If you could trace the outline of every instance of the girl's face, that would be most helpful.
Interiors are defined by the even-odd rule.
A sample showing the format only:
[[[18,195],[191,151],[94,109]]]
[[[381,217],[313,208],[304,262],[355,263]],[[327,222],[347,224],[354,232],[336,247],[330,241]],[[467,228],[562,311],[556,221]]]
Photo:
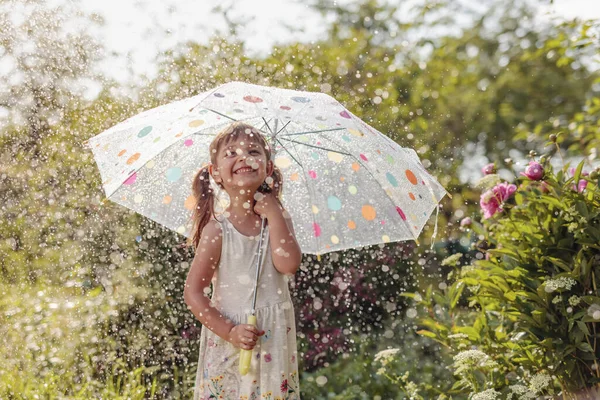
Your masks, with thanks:
[[[272,161],[268,160],[266,152],[260,144],[253,138],[246,134],[240,134],[237,139],[221,146],[216,155],[216,162],[211,172],[216,182],[221,183],[229,194],[238,193],[240,189],[249,190],[253,192],[265,181],[266,177],[271,175],[273,170],[273,165]]]

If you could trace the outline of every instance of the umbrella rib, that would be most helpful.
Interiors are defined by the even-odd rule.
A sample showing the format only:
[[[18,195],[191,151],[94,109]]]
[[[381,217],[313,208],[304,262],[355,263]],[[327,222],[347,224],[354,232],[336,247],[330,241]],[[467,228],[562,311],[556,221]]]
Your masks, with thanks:
[[[349,153],[341,152],[337,150],[321,147],[305,143],[299,142],[294,140],[288,139],[285,137],[280,138],[287,141],[295,143],[309,147],[316,148],[316,149],[325,150],[341,154],[350,155],[348,156],[353,156],[353,155]]]
[[[299,166],[303,173],[303,177],[304,183],[312,199],[313,191],[312,189],[311,191],[311,186],[309,185],[308,181],[310,180],[306,179],[306,174],[304,166],[301,164],[283,144],[278,138],[274,138],[282,147],[292,158]],[[313,221],[313,227],[315,226],[316,222],[315,214],[311,212]],[[320,240],[318,236],[317,236],[315,240],[316,240],[316,248],[319,248]]]
[[[237,122],[237,120],[227,115],[223,114],[219,112],[209,108],[205,108],[205,109],[210,111],[214,113],[229,119],[235,122]]]
[[[263,120],[265,125],[268,129],[271,134],[273,134],[273,133],[268,123],[264,117],[262,117]]]
[[[276,134],[276,135],[283,131],[292,121],[288,121]]]
[[[307,134],[324,132],[335,131],[344,130],[347,128],[335,128],[331,129],[322,130],[314,131],[310,131],[294,133],[288,134],[284,136],[293,136]]]

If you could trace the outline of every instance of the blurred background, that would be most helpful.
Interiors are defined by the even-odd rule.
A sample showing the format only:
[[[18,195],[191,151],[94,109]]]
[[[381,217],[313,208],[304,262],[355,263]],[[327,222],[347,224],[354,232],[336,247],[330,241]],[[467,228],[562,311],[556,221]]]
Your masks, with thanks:
[[[403,146],[416,149],[423,164],[453,196],[441,201],[437,236],[432,247],[433,216],[419,242],[394,243],[326,255],[320,260],[306,255],[292,287],[299,335],[302,398],[367,399],[417,398],[410,384],[426,399],[454,393],[453,398],[468,398],[470,392],[455,386],[451,347],[423,334],[414,300],[407,293],[425,292],[430,287],[445,290],[448,271],[442,261],[460,252],[463,264],[482,258],[477,236],[459,223],[479,211],[481,167],[494,162],[500,178],[513,182],[534,154],[548,154],[551,166],[582,163],[589,172],[598,166],[600,99],[598,22],[600,3],[593,1],[492,0],[434,1],[411,0],[205,2],[0,0],[0,398],[190,398],[193,392],[200,328],[183,302],[183,284],[194,253],[182,245],[185,238],[104,199],[97,167],[82,142],[115,124],[146,109],[203,92],[230,80],[328,93],[362,119]],[[393,376],[381,369],[380,350],[399,349],[394,359]],[[556,146],[548,141],[551,134],[559,136]]]

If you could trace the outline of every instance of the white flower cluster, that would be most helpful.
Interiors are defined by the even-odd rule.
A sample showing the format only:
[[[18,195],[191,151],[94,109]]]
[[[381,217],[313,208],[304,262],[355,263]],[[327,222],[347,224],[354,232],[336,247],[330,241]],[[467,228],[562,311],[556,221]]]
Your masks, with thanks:
[[[506,400],[512,400],[514,394],[518,400],[533,400],[537,398],[536,394],[523,385],[511,385],[509,388],[511,392],[507,396]]]
[[[497,366],[497,363],[491,359],[488,355],[481,351],[477,350],[467,350],[461,352],[454,356],[454,362],[455,374],[459,376],[462,372],[476,368],[493,368]]]
[[[482,392],[474,394],[470,397],[470,400],[496,400],[502,394],[493,389],[489,389]]]
[[[400,349],[396,348],[392,348],[394,349],[389,349],[383,350],[379,352],[375,355],[375,361],[381,361],[385,366]]]
[[[537,374],[531,378],[529,388],[533,393],[539,393],[544,389],[549,386],[549,385],[551,381],[551,377],[548,375],[544,373],[539,373]]]
[[[573,278],[565,277],[560,277],[555,279],[550,279],[545,282],[545,290],[548,294],[558,290],[564,289],[569,290],[578,283]]]
[[[573,295],[568,300],[569,304],[572,306],[576,306],[580,303],[581,299],[579,296]]]

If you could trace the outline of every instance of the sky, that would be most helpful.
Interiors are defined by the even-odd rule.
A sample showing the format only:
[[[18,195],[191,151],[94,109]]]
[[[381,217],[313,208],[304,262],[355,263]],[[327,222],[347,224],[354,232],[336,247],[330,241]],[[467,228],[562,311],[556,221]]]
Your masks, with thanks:
[[[81,8],[88,13],[96,13],[104,19],[104,26],[96,33],[100,41],[106,48],[108,54],[112,54],[101,66],[101,70],[109,77],[123,83],[144,75],[151,79],[157,72],[156,53],[173,47],[178,43],[193,41],[203,43],[216,34],[225,32],[226,23],[221,14],[213,9],[220,5],[226,8],[234,4],[230,19],[245,23],[239,35],[246,39],[246,50],[253,55],[265,54],[277,43],[293,41],[309,42],[320,38],[325,32],[328,21],[305,5],[306,1],[298,0],[204,0],[172,0],[168,1],[150,0],[79,0]],[[551,4],[542,7],[539,14],[543,18],[600,18],[600,0],[556,0]],[[347,4],[348,0],[331,0],[337,4]]]

